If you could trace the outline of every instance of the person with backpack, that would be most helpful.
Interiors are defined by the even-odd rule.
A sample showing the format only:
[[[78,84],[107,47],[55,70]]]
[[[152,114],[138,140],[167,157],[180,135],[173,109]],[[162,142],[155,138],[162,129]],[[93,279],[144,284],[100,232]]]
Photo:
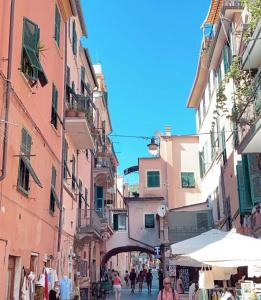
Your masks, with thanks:
[[[179,295],[177,291],[175,289],[171,288],[171,282],[169,277],[165,277],[163,281],[163,286],[164,286],[163,290],[159,291],[158,295],[157,300],[179,300]]]
[[[142,292],[142,288],[144,280],[144,277],[142,269],[138,275],[137,280],[138,285],[139,283],[139,292]]]
[[[151,272],[151,269],[149,269],[149,270],[146,274],[146,279],[148,290],[149,295],[151,293],[151,289],[153,276]]]

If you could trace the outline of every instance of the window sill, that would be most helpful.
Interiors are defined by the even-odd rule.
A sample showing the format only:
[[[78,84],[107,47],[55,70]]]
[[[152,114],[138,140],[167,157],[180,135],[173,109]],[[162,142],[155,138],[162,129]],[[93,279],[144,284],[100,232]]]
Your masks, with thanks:
[[[31,94],[34,94],[35,93],[31,86],[30,85],[27,78],[26,77],[22,71],[20,71],[20,74],[26,86]]]
[[[145,188],[150,190],[153,189],[161,189],[160,185],[159,187],[147,187]]]
[[[50,122],[51,127],[55,134],[59,137],[61,137],[59,133],[58,132],[58,125],[56,129],[55,126],[51,123]]]
[[[20,186],[18,184],[17,189],[17,191],[27,198],[29,198],[29,193],[30,189],[27,191]]]

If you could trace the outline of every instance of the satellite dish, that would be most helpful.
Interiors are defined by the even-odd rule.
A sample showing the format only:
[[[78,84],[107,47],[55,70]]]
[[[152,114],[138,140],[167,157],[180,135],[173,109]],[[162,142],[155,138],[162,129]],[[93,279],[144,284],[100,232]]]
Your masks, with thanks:
[[[160,205],[157,209],[157,213],[160,217],[164,217],[167,211],[167,209],[166,205]]]

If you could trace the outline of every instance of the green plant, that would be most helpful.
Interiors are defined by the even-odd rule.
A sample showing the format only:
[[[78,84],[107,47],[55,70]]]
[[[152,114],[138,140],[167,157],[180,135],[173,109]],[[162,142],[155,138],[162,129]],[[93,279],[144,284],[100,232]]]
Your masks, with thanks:
[[[216,103],[217,101],[215,113],[222,116],[224,115],[228,118],[234,123],[237,123],[239,118],[242,114],[249,103],[250,102],[249,98],[251,94],[252,89],[251,87],[252,75],[250,71],[245,71],[241,69],[240,62],[240,58],[236,56],[233,60],[231,64],[230,69],[220,84],[216,96]],[[224,92],[225,90],[225,84],[229,82],[232,78],[234,86],[233,93],[232,91],[231,99],[234,105],[230,115],[227,106],[227,97]]]
[[[256,27],[258,23],[261,18],[261,0],[242,0],[242,2],[245,6],[246,5],[248,11],[250,15],[250,19],[248,25],[248,27],[244,34],[244,37],[246,41],[249,41],[250,37],[251,39],[252,34]]]

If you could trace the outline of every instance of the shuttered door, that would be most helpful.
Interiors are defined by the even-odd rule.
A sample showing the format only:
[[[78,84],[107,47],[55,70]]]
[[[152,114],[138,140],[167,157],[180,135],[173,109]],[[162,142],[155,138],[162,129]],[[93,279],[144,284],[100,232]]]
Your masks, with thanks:
[[[239,204],[240,214],[243,215],[251,213],[252,207],[252,201],[249,186],[248,174],[247,165],[246,165],[244,156],[242,156],[242,162],[238,162],[237,167],[237,180],[238,190]]]
[[[258,154],[249,154],[247,155],[248,167],[249,175],[250,187],[251,195],[253,204],[256,204],[261,203],[261,172],[258,167]]]

